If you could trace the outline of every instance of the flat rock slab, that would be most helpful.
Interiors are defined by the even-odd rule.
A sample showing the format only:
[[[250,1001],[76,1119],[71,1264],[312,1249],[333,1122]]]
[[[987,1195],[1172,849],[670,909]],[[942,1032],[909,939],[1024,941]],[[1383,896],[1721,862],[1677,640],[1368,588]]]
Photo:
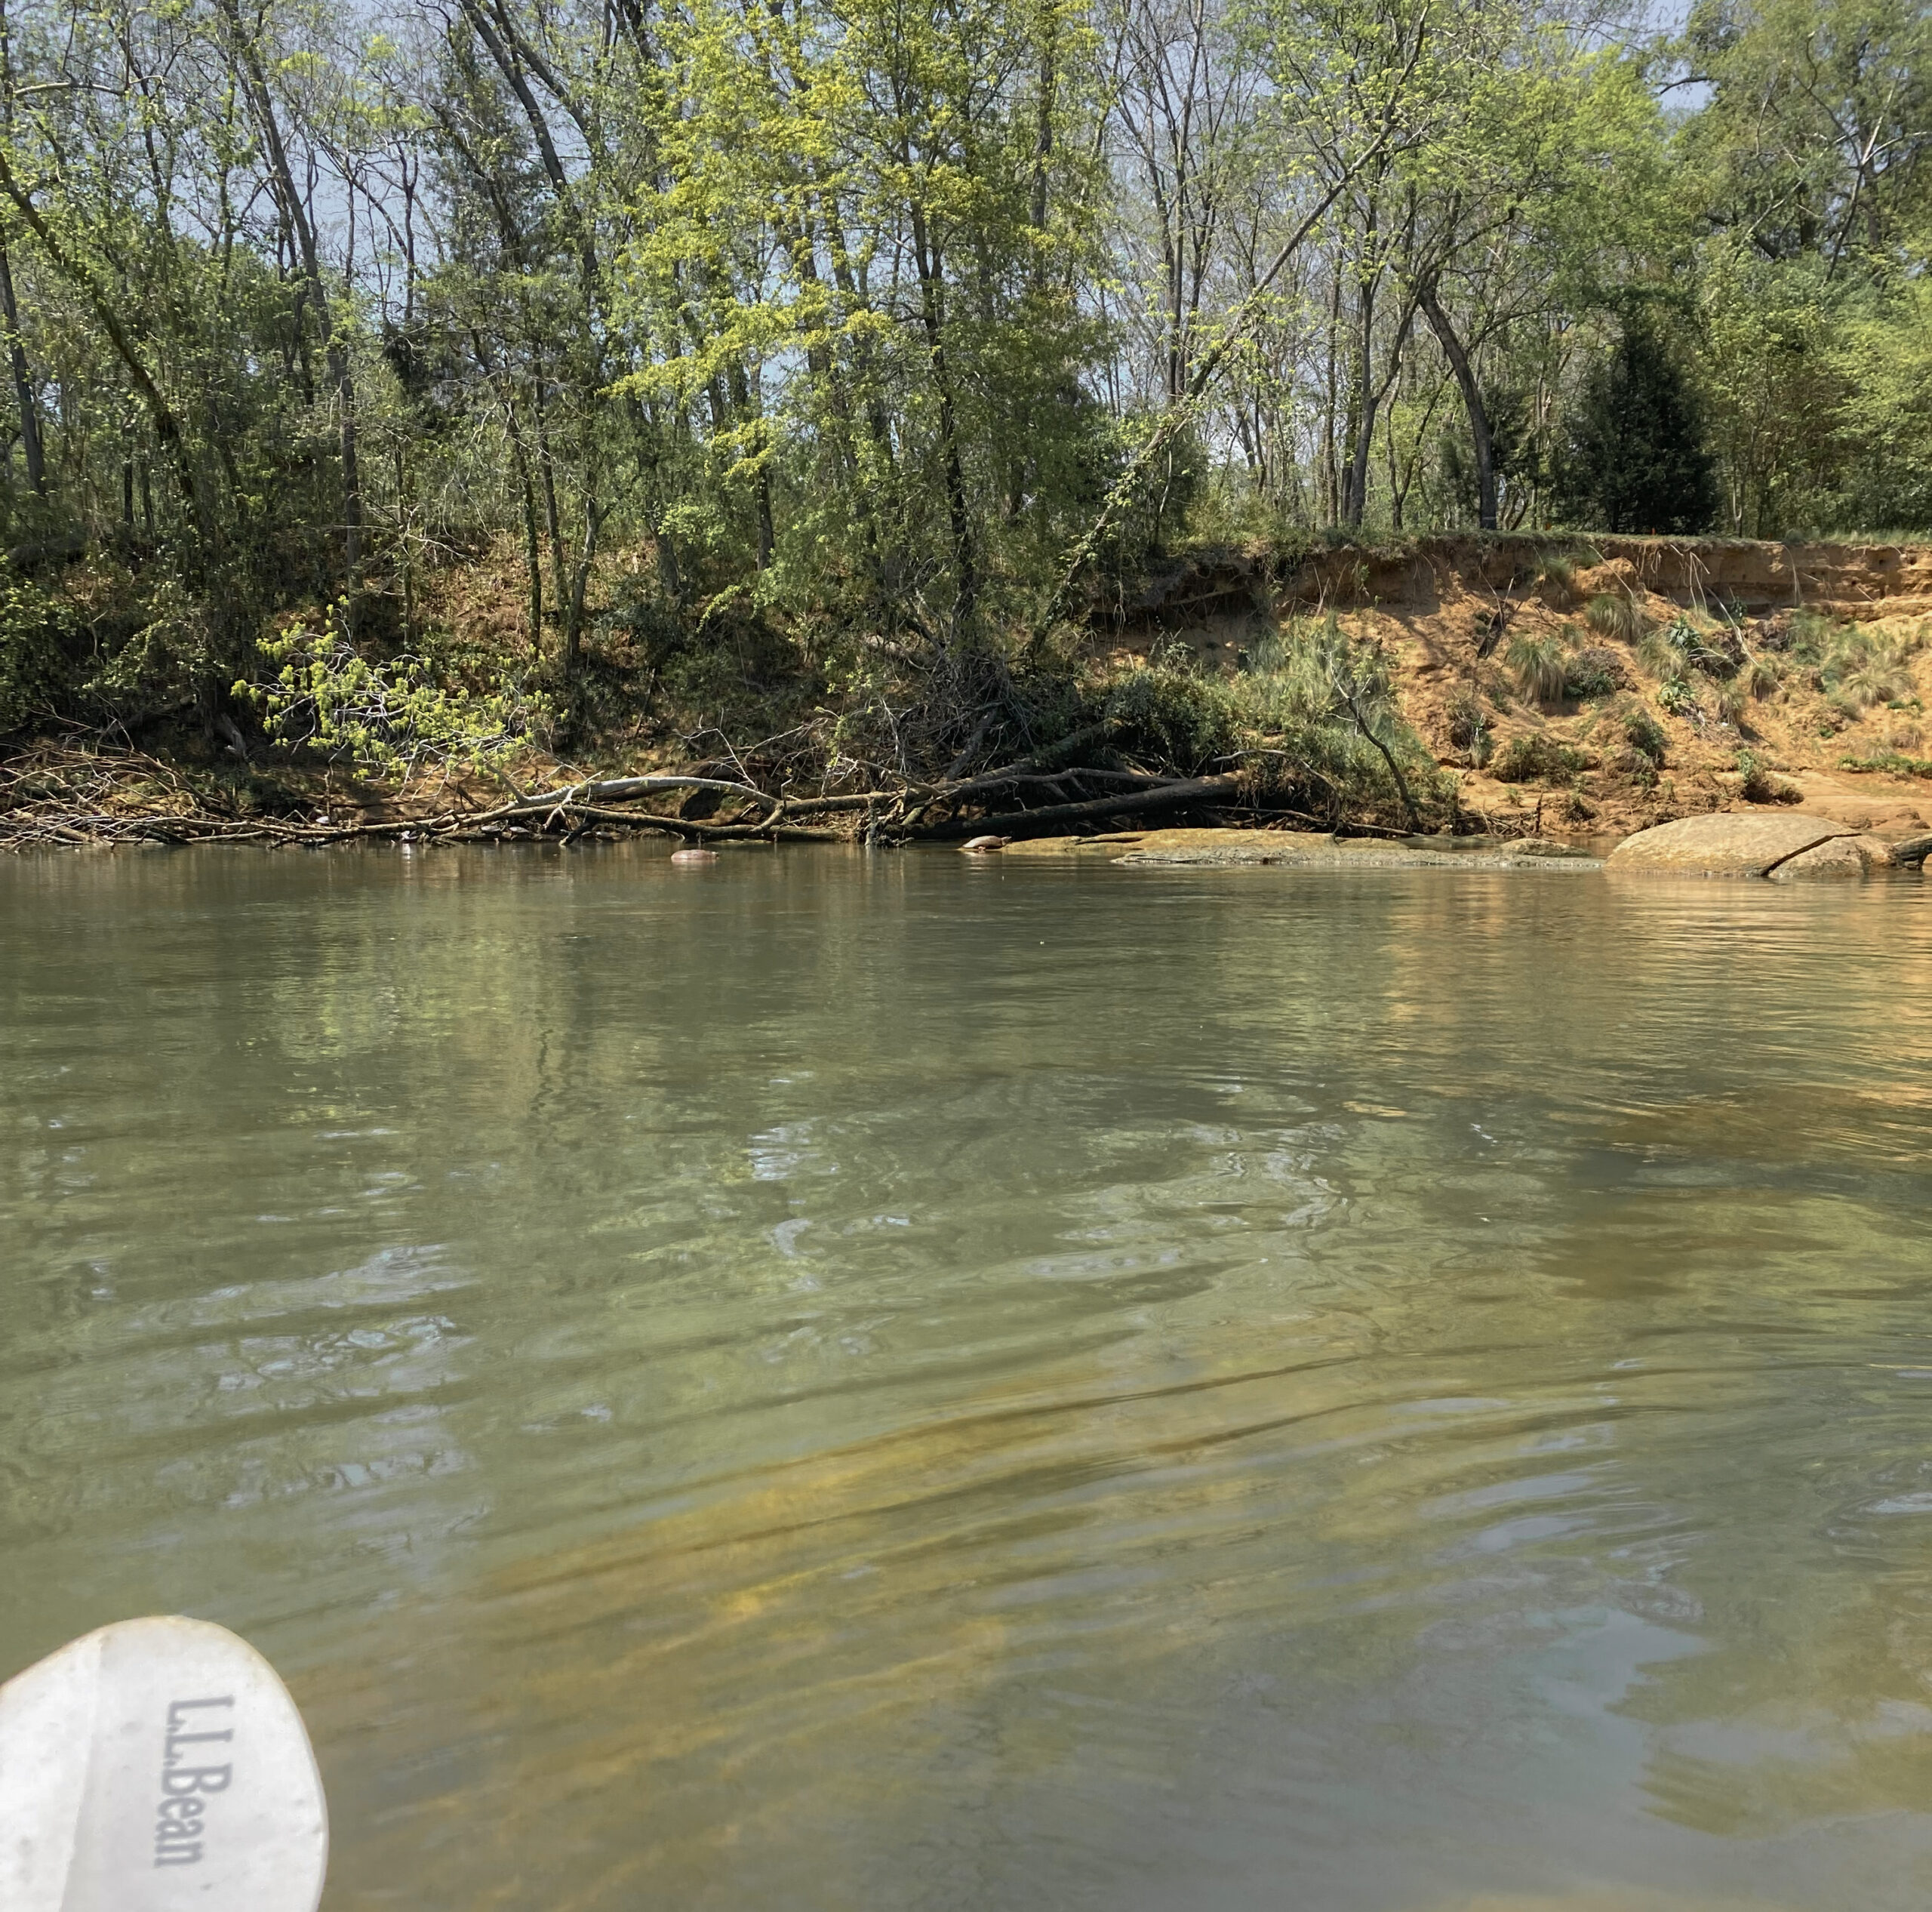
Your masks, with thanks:
[[[1014,842],[999,854],[1007,857],[1101,859],[1127,867],[1271,867],[1340,870],[1424,868],[1594,871],[1604,867],[1599,861],[1563,845],[1540,840],[1515,845],[1488,842],[1464,848],[1426,848],[1429,839],[1397,841],[1335,837],[1328,834],[1244,830],[1174,830],[1115,833],[1106,836],[1033,839]]]
[[[1639,832],[1616,847],[1608,859],[1608,867],[1681,875],[1764,876],[1788,861],[1835,839],[1851,837],[1855,833],[1830,818],[1804,814],[1716,813],[1665,824]]]

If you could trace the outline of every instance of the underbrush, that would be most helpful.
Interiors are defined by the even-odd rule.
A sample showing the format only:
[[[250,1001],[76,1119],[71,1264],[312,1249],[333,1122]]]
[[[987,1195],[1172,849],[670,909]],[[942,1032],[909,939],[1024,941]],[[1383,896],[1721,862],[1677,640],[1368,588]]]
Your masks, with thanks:
[[[1497,781],[1506,784],[1547,783],[1558,784],[1571,781],[1588,765],[1584,754],[1540,733],[1514,737],[1497,756],[1491,773]]]
[[[527,745],[553,718],[544,694],[522,676],[508,674],[495,660],[445,645],[440,655],[406,652],[388,659],[371,659],[351,642],[338,620],[339,606],[330,606],[316,630],[299,620],[260,645],[260,656],[275,674],[236,682],[232,694],[257,710],[270,740],[381,776],[407,781],[426,765],[478,769]]]
[[[1838,759],[1839,768],[1849,771],[1932,778],[1932,759],[1921,758],[1895,752],[1881,752],[1866,756],[1847,755]]]

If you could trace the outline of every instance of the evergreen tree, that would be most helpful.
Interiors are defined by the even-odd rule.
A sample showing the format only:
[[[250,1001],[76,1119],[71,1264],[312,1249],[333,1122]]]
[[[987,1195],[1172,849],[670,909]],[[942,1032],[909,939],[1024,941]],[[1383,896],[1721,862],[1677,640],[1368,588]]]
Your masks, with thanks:
[[[1570,522],[1614,532],[1696,533],[1709,529],[1717,512],[1717,492],[1702,411],[1654,322],[1640,313],[1626,316],[1616,350],[1592,370],[1573,410],[1560,488],[1562,513]]]

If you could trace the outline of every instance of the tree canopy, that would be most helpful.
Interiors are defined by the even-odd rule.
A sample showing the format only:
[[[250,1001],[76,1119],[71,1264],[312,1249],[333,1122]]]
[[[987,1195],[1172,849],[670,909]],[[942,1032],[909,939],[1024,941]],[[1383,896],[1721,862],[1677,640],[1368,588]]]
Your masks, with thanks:
[[[0,490],[14,578],[0,614],[0,730],[27,719],[58,685],[123,713],[196,704],[211,720],[293,613],[327,608],[331,644],[395,653],[421,642],[425,578],[504,552],[519,607],[499,662],[568,685],[597,619],[700,634],[737,618],[859,633],[881,654],[983,655],[1057,610],[1083,566],[1127,569],[1177,540],[1561,525],[1770,535],[1932,525],[1932,182],[1925,0],[1699,0],[1674,38],[1609,0],[467,0],[378,11],[350,0],[14,0],[0,17],[0,311],[8,359]],[[94,567],[81,610],[34,581],[78,553]]]

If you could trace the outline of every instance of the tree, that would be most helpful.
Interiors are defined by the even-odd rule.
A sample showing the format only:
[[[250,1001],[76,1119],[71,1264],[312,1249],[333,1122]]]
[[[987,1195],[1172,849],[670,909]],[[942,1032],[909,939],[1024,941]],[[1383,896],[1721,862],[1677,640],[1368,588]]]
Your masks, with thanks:
[[[1638,307],[1626,313],[1615,346],[1590,371],[1573,411],[1560,488],[1562,512],[1570,522],[1614,532],[1696,533],[1708,530],[1716,514],[1716,491],[1701,408],[1676,363],[1658,323]]]

